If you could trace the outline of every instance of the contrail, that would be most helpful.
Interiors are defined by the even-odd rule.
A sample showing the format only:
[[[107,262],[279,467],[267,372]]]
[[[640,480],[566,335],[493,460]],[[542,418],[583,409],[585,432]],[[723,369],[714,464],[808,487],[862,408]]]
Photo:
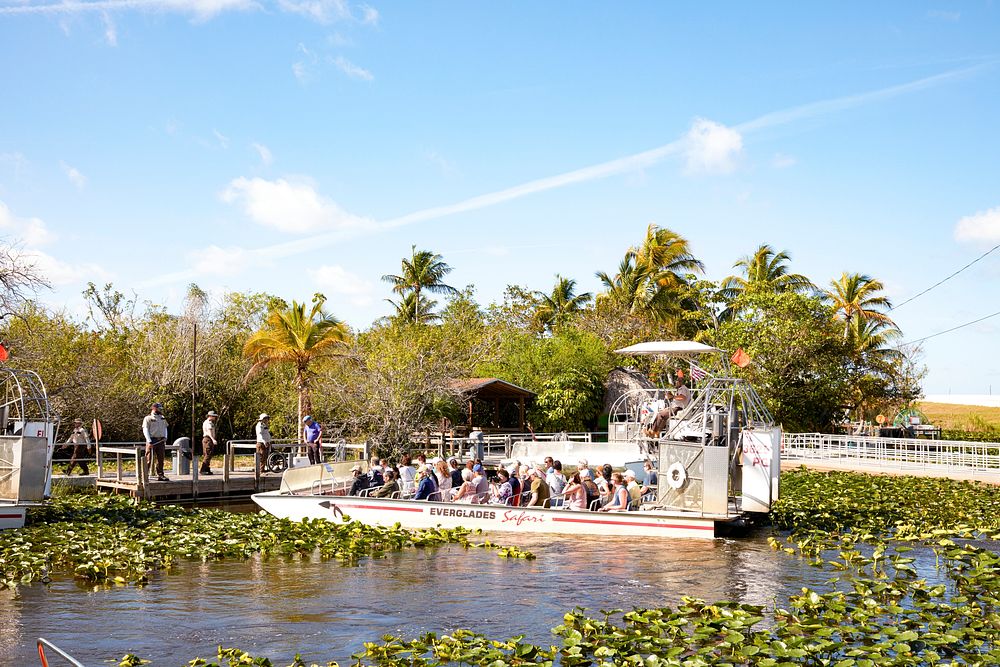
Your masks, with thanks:
[[[245,251],[249,257],[264,259],[286,258],[362,235],[380,232],[419,222],[486,208],[534,194],[595,180],[652,166],[671,156],[681,153],[687,147],[687,138],[681,138],[653,149],[552,176],[533,180],[519,185],[470,198],[449,205],[427,208],[376,223],[360,229],[327,232],[259,249]],[[732,127],[743,134],[792,123],[802,120],[831,114],[917,92],[970,76],[996,64],[997,59],[973,66],[958,69],[877,90],[814,102],[768,113]],[[156,277],[145,285],[156,285],[190,279],[193,270]]]

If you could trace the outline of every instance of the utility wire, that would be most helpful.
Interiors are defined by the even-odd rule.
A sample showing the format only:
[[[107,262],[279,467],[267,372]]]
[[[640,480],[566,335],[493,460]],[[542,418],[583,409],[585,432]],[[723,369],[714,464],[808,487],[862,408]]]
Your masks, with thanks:
[[[996,312],[980,318],[931,335],[912,341],[900,344],[899,347],[910,345],[914,345],[935,337],[958,330],[997,316],[1000,315],[1000,311]]]
[[[901,307],[936,288],[970,267],[998,249],[1000,245],[999,243],[992,248],[964,266],[938,282],[924,290],[902,302],[890,308],[890,312]]]

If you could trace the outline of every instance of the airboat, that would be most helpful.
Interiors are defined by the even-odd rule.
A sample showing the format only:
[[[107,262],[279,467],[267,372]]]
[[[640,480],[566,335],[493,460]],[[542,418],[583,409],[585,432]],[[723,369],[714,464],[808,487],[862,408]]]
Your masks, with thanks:
[[[510,532],[686,538],[710,538],[736,527],[748,525],[769,511],[779,492],[781,430],[751,385],[728,372],[728,357],[719,349],[689,341],[656,341],[616,350],[623,355],[650,355],[690,361],[705,355],[715,355],[718,362],[704,366],[723,369],[719,375],[705,374],[699,386],[691,389],[690,403],[671,418],[656,438],[648,435],[650,422],[666,400],[667,389],[647,388],[624,392],[610,409],[608,443],[585,443],[566,441],[525,441],[515,444],[511,455],[523,462],[540,461],[545,455],[561,459],[569,465],[583,457],[595,464],[610,463],[619,467],[648,459],[657,463],[658,485],[654,496],[628,512],[572,511],[559,506],[521,507],[488,504],[474,505],[435,501],[345,496],[347,464],[323,464],[286,470],[279,490],[253,495],[254,502],[273,515],[291,520],[352,518],[367,524],[386,526],[399,524],[407,528],[458,527]]]
[[[44,383],[36,372],[0,366],[0,489],[0,529],[17,528],[24,525],[27,508],[40,503],[49,495],[51,484],[51,464],[57,421],[53,416]]]

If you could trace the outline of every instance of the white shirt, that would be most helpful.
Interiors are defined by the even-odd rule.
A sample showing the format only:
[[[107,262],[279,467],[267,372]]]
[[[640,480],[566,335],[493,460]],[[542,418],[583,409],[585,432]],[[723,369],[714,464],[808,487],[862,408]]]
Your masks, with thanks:
[[[74,428],[67,442],[78,445],[89,445],[90,442],[86,428],[82,426]]]
[[[213,444],[217,444],[216,433],[216,426],[214,421],[210,418],[203,421],[203,436],[208,437],[212,440]]]
[[[142,429],[147,442],[166,439],[168,431],[167,427],[167,423],[164,417],[160,414],[154,414],[152,413],[144,417],[142,424]]]
[[[675,388],[674,392],[675,394],[674,403],[682,408],[686,407],[690,400],[690,390],[683,384]]]
[[[256,442],[267,445],[271,444],[272,437],[269,430],[269,426],[261,420],[256,425]]]

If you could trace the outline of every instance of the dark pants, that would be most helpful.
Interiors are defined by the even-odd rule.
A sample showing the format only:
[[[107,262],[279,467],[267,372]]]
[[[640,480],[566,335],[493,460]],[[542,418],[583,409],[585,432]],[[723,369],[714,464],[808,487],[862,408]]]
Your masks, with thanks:
[[[166,439],[153,440],[152,444],[146,444],[145,459],[149,473],[152,474],[153,470],[153,460],[155,456],[156,468],[156,473],[158,477],[164,477],[164,464]]]
[[[256,449],[258,457],[258,465],[260,473],[262,474],[267,471],[266,462],[272,450],[270,445],[258,442],[256,444]]]
[[[322,462],[321,444],[317,442],[313,442],[311,443],[307,443],[307,455],[310,463],[315,465]]]
[[[78,465],[81,469],[83,475],[89,475],[89,469],[85,459],[87,455],[87,445],[79,444],[75,444],[70,446],[72,447],[72,455],[65,475],[71,475],[74,468]],[[81,461],[77,464],[78,459]]]
[[[210,470],[210,466],[213,450],[213,440],[205,435],[202,442],[203,458],[201,465],[201,472],[205,472]]]

